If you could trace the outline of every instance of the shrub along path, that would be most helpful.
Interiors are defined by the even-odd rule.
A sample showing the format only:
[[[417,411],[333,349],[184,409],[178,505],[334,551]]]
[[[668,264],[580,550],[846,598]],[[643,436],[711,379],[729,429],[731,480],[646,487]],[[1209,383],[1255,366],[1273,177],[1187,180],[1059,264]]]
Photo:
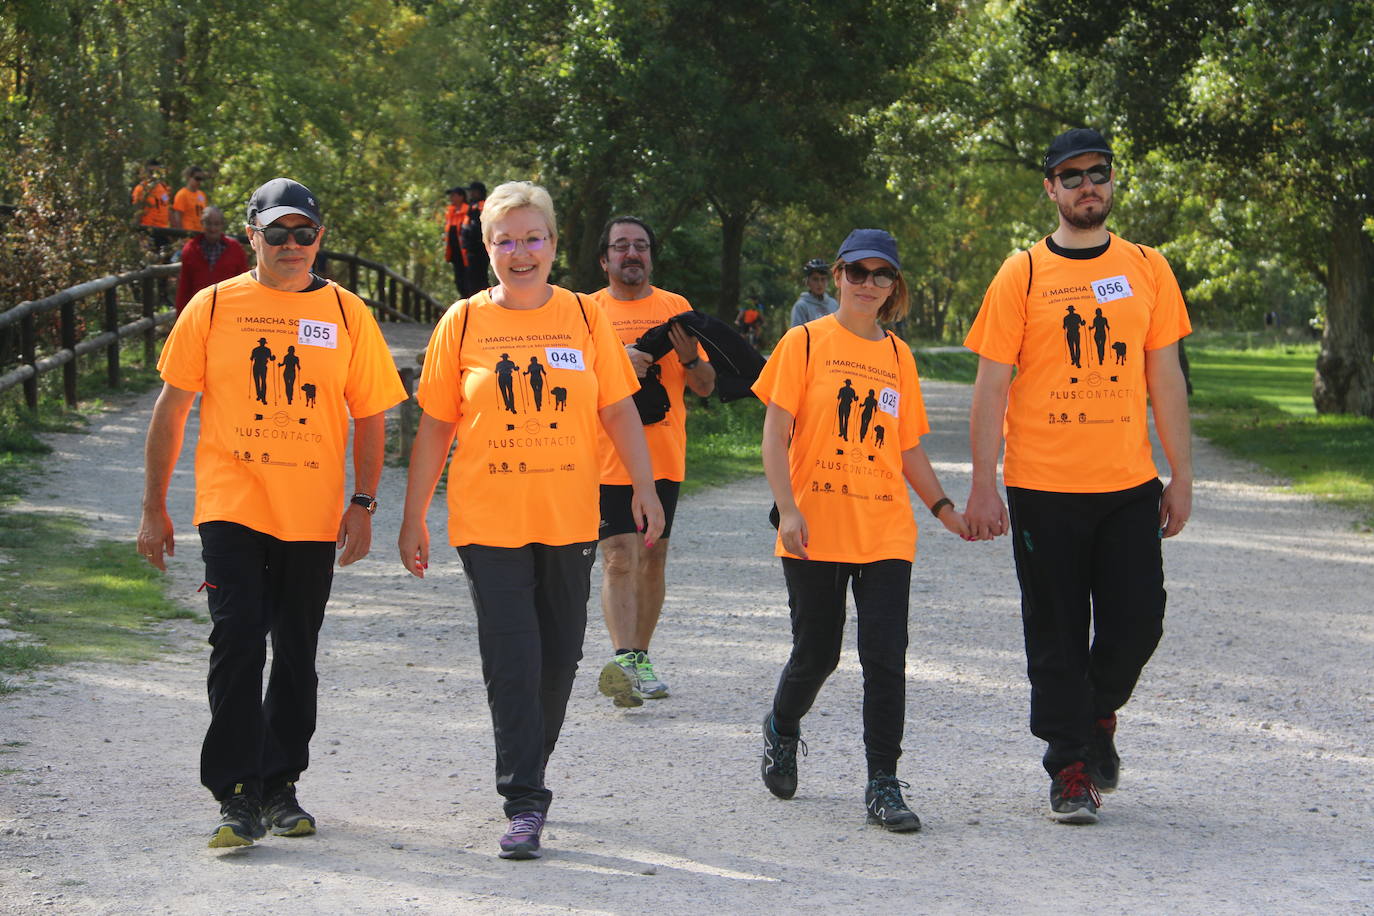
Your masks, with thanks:
[[[187,620],[163,624],[166,653],[153,661],[74,664],[15,679],[23,688],[0,703],[0,913],[184,913],[239,912],[780,912],[789,910],[891,912],[1061,912],[1066,908],[1192,913],[1368,911],[1374,904],[1374,801],[1367,788],[1374,779],[1374,627],[1369,602],[1374,546],[1339,510],[1319,507],[1198,443],[1196,513],[1185,534],[1165,545],[1171,604],[1163,644],[1121,720],[1122,784],[1095,827],[1069,828],[1048,821],[1039,743],[1025,731],[1027,691],[1009,543],[967,545],[925,522],[913,586],[906,751],[900,773],[926,826],[919,835],[893,836],[863,824],[860,680],[850,627],[844,660],[803,727],[810,748],[795,801],[775,801],[758,782],[758,726],[789,644],[785,594],[766,523],[767,489],[757,477],[684,498],[673,540],[668,602],[653,653],[674,695],[632,711],[617,710],[595,692],[595,673],[609,650],[594,602],[586,658],[548,779],[556,794],[542,862],[511,863],[494,855],[502,820],[492,784],[492,751],[469,599],[455,555],[438,546],[426,581],[405,577],[394,552],[404,473],[387,468],[371,557],[338,574],[321,647],[320,727],[300,794],[322,827],[312,839],[269,838],[252,849],[222,853],[204,848],[216,808],[195,777],[205,712],[206,624]],[[97,533],[130,539],[136,522],[150,393],[130,408],[100,417],[89,435],[55,437],[49,475],[26,505],[83,514]],[[967,493],[966,385],[927,383],[933,432],[925,444],[958,501]],[[167,585],[176,598],[201,611],[188,446],[172,488],[180,545]],[[443,510],[437,502],[430,522],[435,544],[443,544]]]

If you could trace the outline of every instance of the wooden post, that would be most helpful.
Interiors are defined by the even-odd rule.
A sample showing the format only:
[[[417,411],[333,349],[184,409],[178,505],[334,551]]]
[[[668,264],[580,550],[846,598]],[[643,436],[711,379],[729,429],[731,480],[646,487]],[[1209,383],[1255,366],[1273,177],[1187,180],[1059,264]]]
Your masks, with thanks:
[[[32,367],[36,362],[36,332],[34,315],[31,311],[21,319],[21,330],[20,337],[21,359],[23,363]],[[36,413],[38,408],[38,378],[36,374],[23,382],[25,402],[30,411]]]
[[[400,416],[400,441],[399,445],[400,459],[403,465],[408,466],[410,459],[413,442],[418,423],[418,406],[414,396],[415,378],[415,368],[407,367],[398,371],[407,396],[406,400],[401,403]]]
[[[388,289],[386,301],[388,308],[394,311],[397,305],[397,283],[394,277],[388,277]]]
[[[142,282],[142,313],[144,318],[152,319],[155,314],[155,286],[152,277],[146,277]],[[143,333],[144,343],[144,353],[143,364],[146,369],[154,365],[154,336],[155,328],[150,327]]]
[[[359,272],[356,257],[349,259],[348,263],[349,265],[348,269],[349,289],[356,294],[359,288]]]
[[[377,319],[379,323],[387,320],[387,316],[384,310],[380,306],[386,303],[386,276],[383,268],[378,267],[376,271],[376,276],[375,299],[379,304],[377,311]]]
[[[118,334],[118,286],[106,290],[104,294],[104,332]],[[107,383],[110,388],[118,388],[121,384],[120,359],[120,341],[117,336],[107,348]]]
[[[74,410],[77,406],[77,364],[75,356],[76,336],[76,301],[68,300],[60,306],[60,336],[62,349],[72,352],[72,359],[63,364],[63,382],[65,402],[69,408]]]

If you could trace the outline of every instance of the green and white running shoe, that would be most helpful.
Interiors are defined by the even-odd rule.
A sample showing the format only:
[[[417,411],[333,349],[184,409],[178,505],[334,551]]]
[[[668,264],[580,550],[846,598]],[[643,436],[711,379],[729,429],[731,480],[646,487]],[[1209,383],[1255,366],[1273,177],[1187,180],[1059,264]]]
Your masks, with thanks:
[[[660,699],[669,696],[669,689],[667,684],[656,675],[653,664],[650,660],[646,652],[639,652],[636,662],[636,666],[638,681],[638,695],[644,699]]]
[[[614,656],[603,668],[599,676],[598,689],[602,694],[612,699],[615,706],[623,708],[641,707],[644,703],[639,691],[638,662],[638,653],[624,652]]]

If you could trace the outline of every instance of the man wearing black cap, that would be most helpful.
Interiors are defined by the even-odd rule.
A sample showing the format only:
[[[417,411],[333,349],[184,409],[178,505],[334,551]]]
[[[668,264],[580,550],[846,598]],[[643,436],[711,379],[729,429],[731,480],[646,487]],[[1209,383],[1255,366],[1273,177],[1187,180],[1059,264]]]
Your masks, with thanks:
[[[310,273],[324,232],[317,202],[307,187],[280,177],[260,186],[249,202],[247,227],[257,268],[206,288],[190,300],[164,345],[158,367],[165,383],[155,406],[145,448],[145,484],[138,548],[160,570],[176,547],[165,498],[193,400],[201,392],[200,429],[195,461],[196,509],[212,628],[208,688],[212,716],[201,753],[201,780],[221,803],[221,818],[211,834],[211,848],[251,845],[269,829],[281,836],[314,834],[316,820],[297,803],[295,782],[307,767],[316,709],[315,650],[331,585],[335,551],[342,567],[368,554],[384,445],[384,411],[406,397],[378,325],[359,298]],[[354,496],[345,504],[345,457],[350,416],[353,422]],[[266,639],[270,635],[274,657],[265,694],[261,688]],[[273,353],[289,353],[290,385],[283,370]],[[289,389],[296,383],[312,397],[292,400]]]
[[[1044,190],[1059,213],[1058,229],[1030,249],[1007,258],[989,288],[965,344],[980,355],[970,420],[973,476],[966,518],[976,540],[1011,533],[1018,576],[1031,691],[1031,731],[1049,744],[1043,762],[1051,779],[1050,816],[1064,823],[1096,823],[1101,793],[1115,790],[1121,768],[1114,741],[1118,716],[1161,637],[1165,603],[1161,542],[1181,532],[1191,513],[1192,485],[1189,420],[1178,344],[1191,329],[1179,287],[1165,259],[1156,250],[1121,239],[1104,227],[1112,206],[1115,175],[1111,147],[1097,131],[1080,127],[1055,137],[1044,158]],[[1065,315],[1097,315],[1113,337],[1111,359],[1079,345],[1080,320],[1069,322]],[[1167,487],[1158,479],[1148,434],[1147,397],[1171,472]],[[1005,428],[1005,506],[997,491],[997,463]]]

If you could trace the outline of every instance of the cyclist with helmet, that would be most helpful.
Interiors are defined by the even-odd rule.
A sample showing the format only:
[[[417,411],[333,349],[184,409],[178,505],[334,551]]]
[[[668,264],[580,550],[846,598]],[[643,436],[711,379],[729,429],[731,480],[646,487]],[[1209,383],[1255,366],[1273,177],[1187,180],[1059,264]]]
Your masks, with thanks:
[[[828,294],[830,267],[822,259],[814,258],[805,263],[804,271],[807,290],[801,294],[792,308],[790,326],[795,327],[836,312],[839,306],[836,300]]]

